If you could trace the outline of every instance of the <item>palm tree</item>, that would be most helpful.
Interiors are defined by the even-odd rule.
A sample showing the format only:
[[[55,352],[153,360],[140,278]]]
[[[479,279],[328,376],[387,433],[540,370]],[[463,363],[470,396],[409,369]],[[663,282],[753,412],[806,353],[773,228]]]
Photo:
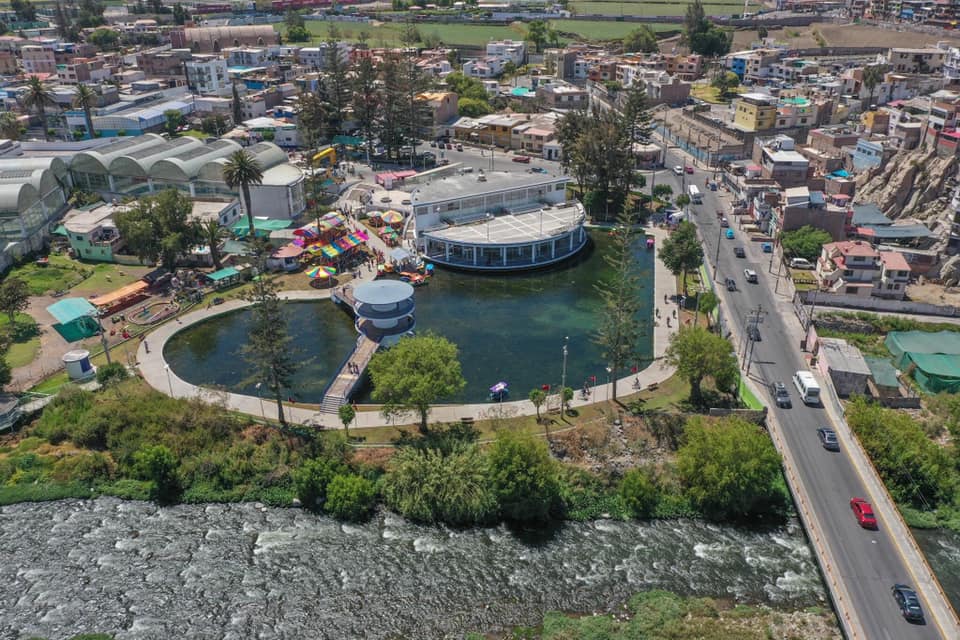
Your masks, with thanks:
[[[226,237],[226,231],[219,223],[218,219],[208,219],[197,224],[197,235],[201,240],[209,246],[211,258],[215,269],[220,270],[222,266],[220,259],[219,247],[220,241]]]
[[[249,226],[249,233],[252,239],[256,237],[250,197],[250,185],[258,185],[262,183],[263,175],[262,167],[254,156],[241,149],[230,155],[224,168],[224,180],[231,189],[240,188]]]
[[[55,102],[52,90],[46,85],[35,75],[30,77],[26,90],[23,97],[23,102],[28,109],[32,108],[36,108],[39,115],[44,132],[45,141],[48,137],[47,132],[46,107],[54,105]]]
[[[97,102],[97,93],[85,84],[78,84],[74,92],[73,105],[76,108],[81,108],[84,112],[85,121],[88,137],[92,140],[95,136],[95,132],[92,119],[91,111]]]

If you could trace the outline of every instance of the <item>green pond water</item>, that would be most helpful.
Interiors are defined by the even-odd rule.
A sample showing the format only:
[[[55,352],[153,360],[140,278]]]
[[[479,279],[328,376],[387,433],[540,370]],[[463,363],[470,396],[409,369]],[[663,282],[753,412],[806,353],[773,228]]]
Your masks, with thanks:
[[[606,233],[595,231],[587,248],[571,260],[549,269],[515,274],[481,274],[439,270],[428,286],[416,289],[416,332],[435,331],[458,345],[466,387],[455,402],[477,402],[487,400],[489,387],[500,380],[508,381],[514,399],[525,398],[530,389],[545,384],[560,385],[564,337],[568,335],[567,385],[577,388],[593,375],[599,385],[606,382],[605,366],[592,337],[602,305],[594,286],[609,270],[602,257],[611,244]],[[256,394],[255,382],[241,354],[250,325],[250,311],[237,311],[185,329],[167,342],[164,355],[177,375],[193,384],[223,387],[239,393]],[[289,329],[301,364],[290,394],[300,401],[319,402],[328,383],[348,355],[357,337],[349,313],[327,301],[287,304]],[[641,318],[646,329],[639,348],[643,358],[637,365],[642,368],[648,363],[652,349],[653,283],[654,253],[638,243],[636,254],[643,284]],[[369,389],[362,389],[356,400],[369,401]]]

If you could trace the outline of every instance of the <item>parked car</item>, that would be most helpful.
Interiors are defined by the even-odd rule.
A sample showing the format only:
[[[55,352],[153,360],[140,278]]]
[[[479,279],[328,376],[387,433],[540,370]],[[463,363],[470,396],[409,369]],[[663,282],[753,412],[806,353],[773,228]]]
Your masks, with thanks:
[[[513,162],[529,164],[531,160],[530,156],[523,155],[513,156],[512,160]]]
[[[530,167],[530,171],[531,171],[535,173],[548,173],[548,171],[542,167]]]
[[[792,402],[787,387],[781,382],[773,382],[770,387],[772,395],[777,406],[781,408],[792,408]]]
[[[869,529],[877,529],[877,522],[871,505],[864,498],[854,498],[850,499],[850,505],[853,512],[858,523],[862,528]]]
[[[435,141],[431,141],[430,143],[430,147],[432,148],[436,148],[438,143]]]
[[[794,258],[790,260],[790,267],[796,269],[814,269],[814,265],[806,259],[802,258]]]
[[[684,169],[683,167],[678,165],[678,166],[673,167],[673,173],[678,176],[682,176],[684,173]]]
[[[745,250],[742,246],[738,246],[733,249],[735,250],[734,251],[735,257],[740,258],[745,258],[746,256]]]
[[[720,223],[721,228],[726,228],[730,227],[728,218],[724,217],[722,217]]]
[[[750,269],[744,269],[744,275],[748,283],[758,283],[758,279],[757,274],[754,270]]]
[[[903,584],[894,584],[892,588],[892,593],[894,598],[903,617],[908,621],[921,622],[924,620],[924,614],[917,595],[915,591],[907,585]]]
[[[747,325],[747,330],[746,332],[749,340],[758,342],[761,341],[761,335],[757,326],[753,323]]]
[[[839,444],[837,436],[833,429],[826,427],[822,427],[817,429],[818,438],[824,448],[830,451],[839,451]]]
[[[689,166],[685,166],[685,172],[688,174],[692,174],[694,173],[694,169],[693,167],[688,165]]]

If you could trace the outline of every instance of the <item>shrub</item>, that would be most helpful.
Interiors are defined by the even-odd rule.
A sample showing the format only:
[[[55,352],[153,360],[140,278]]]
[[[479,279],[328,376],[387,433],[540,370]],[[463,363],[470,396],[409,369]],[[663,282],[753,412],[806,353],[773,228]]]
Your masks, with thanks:
[[[336,518],[356,522],[366,520],[371,514],[376,503],[376,490],[373,482],[361,476],[351,474],[349,475],[337,475],[329,483],[327,487],[327,498],[325,506],[325,510]]]
[[[659,488],[655,477],[651,469],[645,468],[636,468],[628,471],[624,476],[620,484],[619,492],[628,510],[636,517],[649,517],[654,511],[659,501]]]
[[[125,366],[119,362],[113,362],[98,368],[96,376],[97,382],[102,386],[107,386],[113,383],[122,381],[128,378],[129,374]]]
[[[112,478],[117,466],[108,455],[100,452],[89,452],[75,455],[65,456],[54,465],[53,474],[54,479],[61,481],[72,480],[86,482]]]
[[[545,523],[550,520],[560,504],[556,468],[544,442],[536,440],[531,435],[501,430],[491,448],[488,457],[493,489],[499,503],[501,515],[508,520],[529,523]]]
[[[464,525],[488,522],[495,517],[498,507],[491,485],[486,459],[475,444],[445,456],[437,449],[422,450],[411,447],[402,448],[394,458],[390,469],[384,478],[383,490],[386,503],[392,509],[411,520],[430,523],[443,522],[456,525]]]
[[[318,510],[323,507],[327,497],[327,487],[334,477],[347,473],[347,468],[341,461],[329,458],[315,458],[304,462],[300,467],[293,472],[293,477],[296,494],[304,508]]]
[[[178,462],[173,453],[166,447],[162,445],[154,445],[143,448],[134,455],[138,474],[142,479],[151,481],[153,485],[150,498],[161,504],[173,504],[179,499],[182,492],[182,488],[178,473]]]

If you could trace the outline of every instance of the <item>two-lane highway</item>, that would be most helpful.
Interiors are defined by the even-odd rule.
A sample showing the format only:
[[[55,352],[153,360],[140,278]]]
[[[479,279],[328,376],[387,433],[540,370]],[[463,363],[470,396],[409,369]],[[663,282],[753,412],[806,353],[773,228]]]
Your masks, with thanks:
[[[816,520],[822,528],[823,541],[831,551],[836,564],[832,569],[845,586],[862,627],[870,640],[902,640],[945,637],[930,620],[924,625],[911,624],[902,618],[891,593],[894,583],[913,583],[912,573],[886,531],[883,519],[879,519],[879,530],[871,531],[859,527],[849,504],[852,497],[870,498],[844,447],[839,453],[825,450],[818,440],[816,429],[824,425],[835,428],[824,408],[804,406],[792,381],[794,372],[808,368],[801,355],[799,322],[787,314],[789,302],[782,294],[774,295],[774,275],[767,272],[771,256],[762,253],[739,229],[730,211],[730,198],[720,198],[721,192],[704,191],[703,205],[691,205],[692,218],[700,229],[707,261],[711,269],[720,242],[717,282],[721,283],[729,276],[737,282],[737,291],[729,292],[718,285],[726,321],[739,328],[734,333],[737,339],[744,335],[746,315],[759,307],[765,312],[759,328],[761,340],[754,345],[750,377],[768,394],[760,399],[770,407],[782,428],[784,442],[796,463],[799,479],[806,488]],[[674,149],[667,154],[667,169],[658,173],[656,182],[672,184],[676,193],[680,192],[681,178],[672,174],[669,167],[691,163]],[[769,383],[782,381],[791,393],[792,409],[777,409],[769,394]],[[735,239],[723,238],[715,211],[721,208],[727,213]],[[684,181],[703,188],[704,180],[710,173],[698,170]],[[743,272],[746,267],[759,273],[758,284],[747,284]],[[746,258],[736,258],[733,249],[737,246],[745,247]]]

